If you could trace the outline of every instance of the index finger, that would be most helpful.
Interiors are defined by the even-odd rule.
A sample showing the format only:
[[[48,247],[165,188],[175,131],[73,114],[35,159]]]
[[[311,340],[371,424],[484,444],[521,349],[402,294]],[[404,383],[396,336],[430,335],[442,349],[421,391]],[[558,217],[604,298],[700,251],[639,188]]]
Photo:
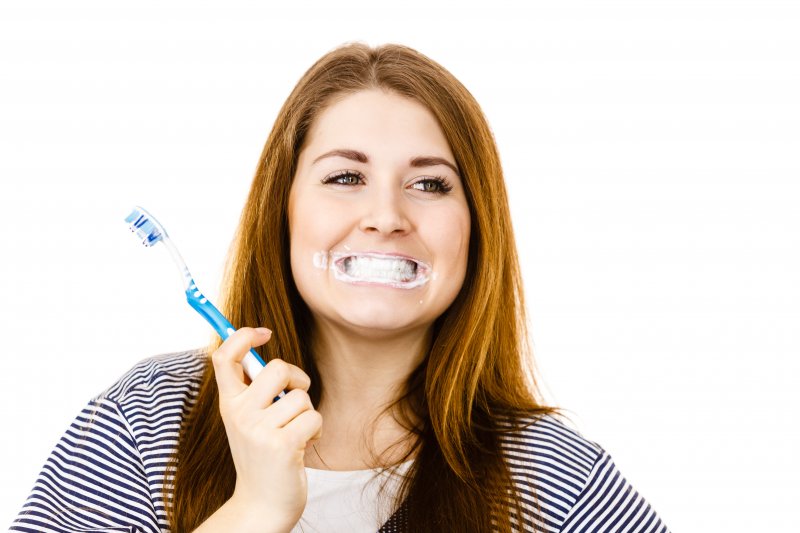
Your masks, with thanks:
[[[217,383],[220,395],[229,396],[237,395],[247,388],[243,369],[241,362],[250,349],[265,343],[271,338],[271,331],[265,328],[249,328],[245,327],[236,331],[229,337],[222,344],[211,356]]]

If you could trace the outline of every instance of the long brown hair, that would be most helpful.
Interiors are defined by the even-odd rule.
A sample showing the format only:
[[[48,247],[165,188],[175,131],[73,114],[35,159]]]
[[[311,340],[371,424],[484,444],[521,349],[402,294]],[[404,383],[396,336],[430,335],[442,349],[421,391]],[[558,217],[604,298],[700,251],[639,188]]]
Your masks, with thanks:
[[[303,142],[315,117],[338,97],[374,87],[391,91],[423,104],[436,116],[458,164],[470,211],[471,227],[467,272],[463,286],[452,305],[433,325],[429,352],[419,367],[409,375],[403,397],[395,402],[416,419],[409,429],[415,437],[415,459],[402,490],[409,531],[512,531],[512,517],[522,524],[522,511],[500,448],[499,434],[508,430],[508,420],[532,419],[553,410],[540,404],[530,364],[522,285],[500,160],[491,131],[476,100],[453,75],[431,59],[408,47],[391,44],[373,48],[359,43],[343,45],[322,57],[304,74],[282,107],[264,147],[243,212],[226,273],[223,310],[235,327],[266,325],[273,330],[272,340],[259,351],[266,360],[277,356],[305,370],[312,379],[311,400],[318,406],[322,385],[310,349],[311,313],[301,298],[290,273],[287,207],[290,188]],[[236,475],[220,414],[212,364],[207,366],[197,400],[184,422],[174,463],[174,489],[167,505],[171,528],[180,533],[195,529],[233,494]]]

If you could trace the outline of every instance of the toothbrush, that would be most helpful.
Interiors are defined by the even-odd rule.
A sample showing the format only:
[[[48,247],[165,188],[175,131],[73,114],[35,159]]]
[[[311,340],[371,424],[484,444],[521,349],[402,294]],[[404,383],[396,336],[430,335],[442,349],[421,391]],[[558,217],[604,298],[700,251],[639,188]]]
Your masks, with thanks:
[[[149,213],[137,205],[130,214],[124,220],[130,224],[130,230],[140,237],[144,246],[150,247],[159,242],[163,243],[169,251],[172,258],[181,273],[181,277],[188,304],[210,323],[224,341],[236,331],[232,325],[222,314],[201,292],[196,285],[189,270],[176,247],[168,236],[163,226]],[[251,348],[242,361],[242,367],[252,381],[258,375],[266,364],[262,358]],[[276,399],[283,397],[285,393],[281,391]]]

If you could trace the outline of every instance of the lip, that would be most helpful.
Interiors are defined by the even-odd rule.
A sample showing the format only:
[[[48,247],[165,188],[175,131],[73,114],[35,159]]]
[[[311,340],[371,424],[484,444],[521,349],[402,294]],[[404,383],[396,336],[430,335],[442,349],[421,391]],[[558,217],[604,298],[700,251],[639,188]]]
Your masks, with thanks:
[[[418,287],[427,283],[430,278],[431,266],[427,263],[407,254],[396,252],[368,251],[349,251],[345,252],[330,252],[330,260],[327,265],[333,272],[336,279],[352,284],[359,285],[368,285],[385,286],[404,289],[409,289]],[[379,259],[401,259],[413,262],[416,266],[416,275],[414,279],[405,282],[391,281],[384,281],[366,280],[349,276],[345,271],[343,267],[343,261],[349,257],[371,257]]]

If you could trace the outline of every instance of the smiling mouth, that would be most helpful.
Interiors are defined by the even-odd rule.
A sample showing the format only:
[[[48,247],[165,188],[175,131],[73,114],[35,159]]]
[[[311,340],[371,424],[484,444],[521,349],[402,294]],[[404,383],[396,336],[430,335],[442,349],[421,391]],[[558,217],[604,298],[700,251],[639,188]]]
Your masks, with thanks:
[[[396,255],[372,253],[337,253],[331,252],[329,265],[337,280],[355,284],[375,284],[399,288],[415,288],[428,282],[429,278],[430,267],[424,263],[410,258]]]

